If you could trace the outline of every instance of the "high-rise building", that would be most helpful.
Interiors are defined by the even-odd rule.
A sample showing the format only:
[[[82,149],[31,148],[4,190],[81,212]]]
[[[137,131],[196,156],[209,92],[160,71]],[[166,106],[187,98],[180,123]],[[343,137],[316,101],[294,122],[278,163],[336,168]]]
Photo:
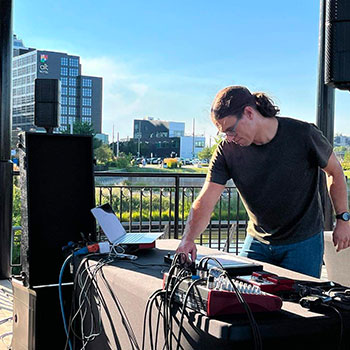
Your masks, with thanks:
[[[32,49],[24,46],[22,41],[14,37],[13,78],[13,120],[12,127],[14,131],[21,130],[27,131],[34,128],[34,86],[36,78],[59,79],[61,82],[61,114],[59,118],[60,125],[59,130],[65,132],[69,132],[75,121],[78,121],[91,123],[96,133],[101,133],[102,125],[102,78],[82,75],[81,70],[80,57],[59,52]]]

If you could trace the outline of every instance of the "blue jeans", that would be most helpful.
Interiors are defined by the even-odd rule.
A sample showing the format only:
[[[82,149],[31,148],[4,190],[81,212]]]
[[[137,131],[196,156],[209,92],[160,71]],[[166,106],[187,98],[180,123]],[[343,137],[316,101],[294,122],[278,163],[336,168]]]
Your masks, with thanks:
[[[321,232],[303,241],[291,244],[283,245],[273,245],[265,244],[261,242],[249,235],[246,238],[242,249],[239,255],[264,262],[272,264],[291,270],[319,278],[321,274],[321,270],[323,261],[324,243],[323,230]]]

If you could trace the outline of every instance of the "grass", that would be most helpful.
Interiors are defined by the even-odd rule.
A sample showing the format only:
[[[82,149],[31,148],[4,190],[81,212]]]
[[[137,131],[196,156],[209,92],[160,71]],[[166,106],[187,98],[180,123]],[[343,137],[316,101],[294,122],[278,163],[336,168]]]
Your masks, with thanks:
[[[124,171],[132,173],[138,172],[143,173],[189,173],[196,174],[201,173],[206,174],[208,169],[208,168],[187,167],[168,169],[170,168],[160,168],[157,166],[152,166],[148,165],[145,167],[133,167],[126,169],[120,169],[113,167],[109,167],[109,171],[117,172]]]

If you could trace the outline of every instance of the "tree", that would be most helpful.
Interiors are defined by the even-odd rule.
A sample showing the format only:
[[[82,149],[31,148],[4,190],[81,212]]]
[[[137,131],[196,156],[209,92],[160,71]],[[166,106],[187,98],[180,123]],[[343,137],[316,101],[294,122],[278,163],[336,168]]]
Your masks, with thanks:
[[[113,152],[109,147],[108,145],[104,144],[95,150],[95,155],[98,163],[103,164],[104,164],[113,160]]]
[[[348,152],[345,152],[344,157],[344,162],[349,163],[350,163],[350,151],[346,151]]]
[[[213,151],[211,146],[211,148],[207,147],[204,147],[203,150],[198,153],[198,158],[201,160],[209,160],[211,158]]]
[[[96,134],[96,133],[91,123],[87,122],[76,121],[73,125],[73,134],[84,135],[90,135],[95,136]]]

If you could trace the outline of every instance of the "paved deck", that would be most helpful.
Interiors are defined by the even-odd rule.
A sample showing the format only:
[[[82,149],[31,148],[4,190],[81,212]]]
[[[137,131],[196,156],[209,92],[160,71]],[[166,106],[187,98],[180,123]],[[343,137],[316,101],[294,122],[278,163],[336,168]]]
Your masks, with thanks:
[[[11,343],[12,337],[12,319],[6,320],[12,316],[13,301],[12,294],[12,289],[11,284],[9,280],[0,280],[0,350],[8,350]]]

